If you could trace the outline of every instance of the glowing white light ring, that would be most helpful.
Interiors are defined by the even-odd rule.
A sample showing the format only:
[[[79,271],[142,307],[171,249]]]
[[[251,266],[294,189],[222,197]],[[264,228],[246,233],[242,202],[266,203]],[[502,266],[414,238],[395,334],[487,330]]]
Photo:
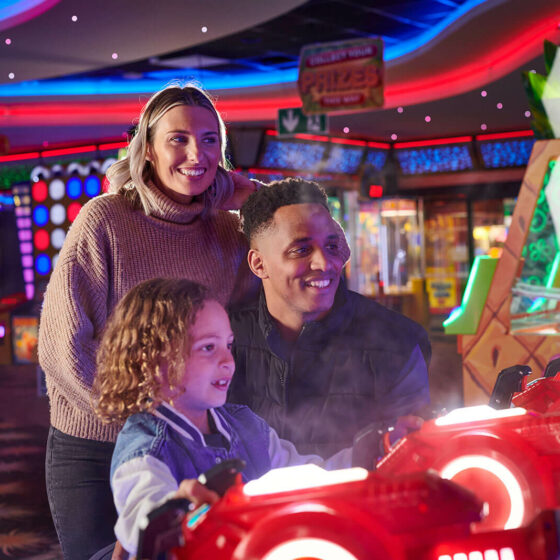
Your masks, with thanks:
[[[504,486],[509,496],[511,505],[510,514],[504,526],[504,529],[514,529],[521,525],[525,512],[525,508],[522,490],[520,485],[515,476],[508,468],[498,461],[489,457],[481,455],[465,455],[457,458],[451,461],[440,470],[440,476],[445,479],[452,479],[460,473],[469,469],[478,469],[485,470],[497,477]]]
[[[261,560],[296,560],[303,557],[308,557],[317,558],[323,560],[359,560],[346,549],[335,543],[323,539],[313,538],[302,538],[300,539],[293,539],[276,546],[265,555]]]

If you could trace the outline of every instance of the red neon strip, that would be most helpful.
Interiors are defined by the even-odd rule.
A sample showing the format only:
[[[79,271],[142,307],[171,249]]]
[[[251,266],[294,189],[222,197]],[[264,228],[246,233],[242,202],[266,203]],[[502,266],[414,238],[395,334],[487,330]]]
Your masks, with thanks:
[[[82,146],[70,148],[57,149],[49,150],[41,152],[41,157],[49,157],[63,155],[68,155],[80,153],[92,152],[97,150],[97,145],[88,145],[86,146]]]
[[[0,156],[0,162],[20,161],[30,159],[36,159],[40,157],[39,152],[28,152],[30,153],[14,154],[15,155]]]
[[[322,142],[327,142],[329,141],[329,137],[324,136],[320,136],[300,133],[301,134],[295,134],[294,137],[300,139],[317,141]]]
[[[441,145],[457,143],[464,143],[472,141],[472,136],[459,136],[461,137],[456,137],[426,140],[394,143],[394,148],[398,149],[416,147],[426,146]]]
[[[367,141],[349,139],[341,138],[331,138],[331,142],[333,143],[350,145],[363,146],[367,146]]]
[[[534,136],[534,132],[531,130],[527,130],[523,131],[518,131],[499,133],[495,133],[482,135],[478,135],[475,137],[477,141],[491,140],[508,138],[523,137]]]
[[[391,145],[389,143],[375,142],[367,142],[367,146],[369,147],[386,149],[390,149]]]
[[[274,136],[278,136],[278,132],[276,130],[268,129],[265,131],[265,135]]]
[[[121,142],[117,142],[101,144],[98,145],[98,149],[101,151],[102,150],[108,150],[119,149],[124,148],[128,146],[128,142],[127,141],[123,141]]]

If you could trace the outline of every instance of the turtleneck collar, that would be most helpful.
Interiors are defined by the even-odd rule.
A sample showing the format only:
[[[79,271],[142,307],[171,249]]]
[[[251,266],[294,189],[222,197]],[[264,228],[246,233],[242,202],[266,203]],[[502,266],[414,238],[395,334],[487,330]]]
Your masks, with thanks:
[[[184,224],[188,224],[192,222],[200,216],[204,209],[204,204],[200,198],[195,198],[188,204],[182,204],[171,199],[156,187],[151,180],[148,184],[152,206],[151,216],[169,222]]]

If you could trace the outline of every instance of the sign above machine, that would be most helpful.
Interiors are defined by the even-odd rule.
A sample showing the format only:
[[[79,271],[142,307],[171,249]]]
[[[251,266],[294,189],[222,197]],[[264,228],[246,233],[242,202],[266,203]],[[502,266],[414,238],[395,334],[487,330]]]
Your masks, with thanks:
[[[298,133],[328,134],[328,121],[327,116],[323,114],[319,115],[305,115],[300,108],[278,109],[277,125],[277,129],[279,136],[292,135]]]
[[[383,86],[384,87],[383,43],[382,38],[367,38],[336,42],[314,44],[303,47],[300,53],[298,84],[299,93],[303,103],[303,113],[314,114],[339,111],[358,111],[381,107],[384,102]]]

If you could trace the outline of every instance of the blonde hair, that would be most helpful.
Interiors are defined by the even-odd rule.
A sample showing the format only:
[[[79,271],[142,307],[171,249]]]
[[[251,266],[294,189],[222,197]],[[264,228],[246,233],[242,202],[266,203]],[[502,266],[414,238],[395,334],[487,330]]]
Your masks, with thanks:
[[[168,110],[181,105],[200,107],[207,109],[215,116],[218,125],[221,151],[221,157],[214,181],[202,195],[206,215],[212,208],[219,208],[223,201],[227,200],[233,192],[233,182],[228,173],[229,165],[226,158],[226,146],[227,142],[225,125],[210,96],[203,89],[191,84],[185,86],[171,85],[154,94],[146,104],[141,112],[136,132],[129,143],[127,156],[110,166],[106,173],[110,184],[109,192],[123,194],[137,206],[141,206],[146,214],[151,214],[155,208],[155,201],[147,183],[153,179],[153,166],[147,159],[148,146],[152,143],[154,130],[157,123]]]
[[[134,413],[152,410],[162,402],[162,389],[170,388],[173,397],[185,392],[181,384],[184,373],[185,358],[190,351],[189,331],[208,297],[208,290],[201,285],[185,279],[170,279],[156,278],[140,283],[129,291],[115,307],[103,332],[97,354],[97,374],[94,382],[95,408],[97,414],[105,422],[123,422]]]

